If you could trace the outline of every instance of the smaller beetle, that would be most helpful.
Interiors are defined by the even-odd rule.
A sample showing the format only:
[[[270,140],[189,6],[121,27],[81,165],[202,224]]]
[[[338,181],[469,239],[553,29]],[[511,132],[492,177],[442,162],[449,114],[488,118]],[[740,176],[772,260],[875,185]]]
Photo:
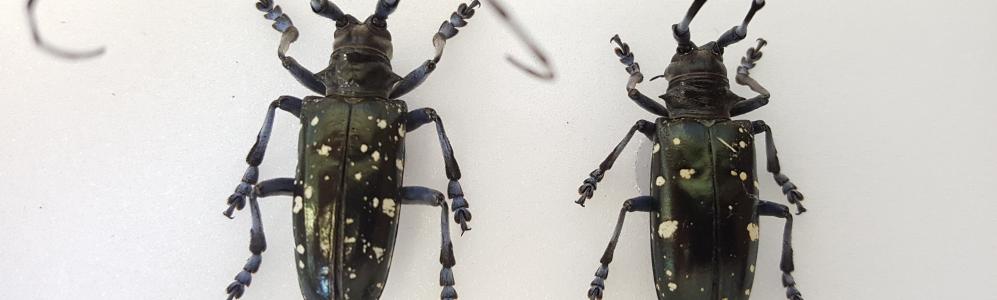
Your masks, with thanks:
[[[781,267],[787,299],[803,300],[791,273],[794,269],[791,236],[793,220],[788,206],[758,199],[758,185],[755,167],[754,135],[765,132],[766,138],[767,170],[772,173],[790,203],[797,205],[800,214],[806,210],[800,203],[804,197],[786,175],[782,174],[770,127],[761,121],[730,120],[734,116],[752,111],[768,103],[770,93],[749,76],[749,72],[762,55],[760,49],[767,43],[760,39],[757,46],[748,50],[737,71],[736,82],[749,87],[760,95],[747,100],[731,92],[723,59],[724,48],[745,38],[748,24],[756,12],[764,6],[764,0],[754,0],[747,16],[742,23],[726,32],[716,41],[697,47],[690,39],[689,24],[706,0],[696,0],[682,22],[672,27],[678,48],[664,74],[653,78],[666,78],[669,82],[667,93],[661,96],[667,106],[663,106],[636,90],[636,84],[643,81],[643,76],[628,45],[615,36],[610,40],[619,46],[615,51],[631,76],[627,85],[628,96],[638,105],[659,117],[656,122],[638,121],[611,153],[579,188],[579,205],[592,197],[598,183],[612,166],[634,134],[639,131],[653,141],[651,176],[652,195],[632,198],[624,202],[613,236],[602,257],[588,293],[590,299],[602,299],[610,263],[627,213],[637,211],[649,212],[653,269],[658,299],[679,300],[749,299],[753,280],[758,246],[758,216],[771,216],[786,219]]]

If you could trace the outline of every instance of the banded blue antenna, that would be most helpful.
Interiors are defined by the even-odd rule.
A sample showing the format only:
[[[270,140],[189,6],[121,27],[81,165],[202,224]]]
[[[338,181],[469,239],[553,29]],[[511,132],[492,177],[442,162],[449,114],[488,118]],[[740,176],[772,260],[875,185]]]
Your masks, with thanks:
[[[102,55],[105,51],[105,47],[100,47],[96,49],[83,51],[76,51],[64,50],[49,44],[42,38],[40,32],[39,32],[35,15],[36,0],[28,0],[26,6],[30,30],[31,30],[33,41],[37,46],[53,55],[67,59],[73,60],[90,58]]]
[[[683,53],[689,52],[696,47],[695,43],[691,41],[691,37],[689,25],[706,2],[706,0],[695,0],[682,21],[672,26],[673,36],[678,43],[678,52]]]
[[[732,28],[723,34],[717,41],[716,45],[721,49],[738,42],[744,39],[747,34],[747,28],[755,13],[765,6],[765,0],[752,0],[752,5],[747,15],[744,19],[741,24]]]
[[[374,16],[382,20],[386,20],[390,14],[394,12],[398,6],[401,0],[379,0],[377,4]]]
[[[333,3],[327,0],[311,0],[311,7],[314,12],[322,16],[333,20],[338,22],[343,19],[346,14],[337,6]]]

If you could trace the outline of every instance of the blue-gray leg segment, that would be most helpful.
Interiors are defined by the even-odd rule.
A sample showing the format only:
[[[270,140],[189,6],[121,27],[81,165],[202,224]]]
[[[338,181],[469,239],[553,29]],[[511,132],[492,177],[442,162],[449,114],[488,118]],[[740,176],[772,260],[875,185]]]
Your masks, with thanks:
[[[639,64],[635,62],[634,54],[631,52],[628,44],[622,42],[618,34],[610,40],[619,46],[614,51],[619,58],[621,63],[627,66],[626,71],[631,75],[628,81],[627,86],[628,97],[642,108],[658,116],[666,117],[670,114],[664,106],[645,95],[636,88],[637,84],[643,81],[644,77],[640,70]]]
[[[796,205],[798,210],[798,214],[806,213],[806,209],[801,203],[804,199],[803,195],[787,176],[781,173],[781,168],[777,154],[777,150],[775,145],[771,128],[763,121],[752,121],[753,134],[765,133],[766,141],[767,170],[774,175],[774,179],[782,188],[783,194],[787,196],[789,203]]]
[[[412,187],[402,187],[402,204],[426,205],[441,207],[442,214],[441,221],[441,228],[442,240],[440,256],[440,261],[442,265],[442,269],[440,275],[440,284],[443,288],[441,294],[441,299],[446,300],[457,299],[458,296],[454,287],[455,281],[452,268],[455,264],[455,259],[453,251],[453,246],[449,232],[449,222],[448,207],[443,194],[439,191],[424,187],[412,186]]]
[[[34,43],[40,48],[48,52],[53,55],[67,59],[73,60],[89,58],[95,57],[101,55],[105,52],[105,48],[101,47],[96,49],[85,51],[72,51],[64,50],[49,44],[42,38],[40,32],[39,32],[35,15],[36,0],[28,0],[26,4],[26,9],[28,17],[29,25]]]
[[[793,218],[792,214],[787,206],[762,200],[760,200],[758,206],[758,212],[760,216],[771,216],[785,219],[784,235],[782,256],[780,266],[783,273],[782,281],[787,290],[787,298],[793,300],[803,300],[801,293],[796,287],[796,282],[791,274],[795,269],[793,258],[793,252],[791,238],[792,234]]]
[[[584,206],[585,201],[592,198],[597,187],[597,183],[603,179],[605,172],[612,168],[613,165],[632,138],[635,132],[639,131],[644,134],[647,138],[653,140],[653,135],[656,130],[656,125],[650,121],[642,120],[638,120],[631,128],[623,139],[614,149],[606,159],[602,162],[598,168],[590,173],[590,177],[585,180],[578,190],[580,197],[575,203]]]
[[[587,293],[589,300],[597,300],[603,298],[603,292],[605,288],[605,281],[608,277],[608,265],[612,262],[614,253],[627,213],[637,211],[648,212],[656,210],[658,203],[657,199],[650,196],[642,196],[640,197],[632,198],[625,201],[619,215],[617,223],[612,237],[600,261],[601,265],[597,270],[595,274],[595,279],[591,282],[591,286]]]
[[[448,189],[448,196],[453,202],[454,219],[461,225],[462,233],[471,229],[467,224],[472,218],[468,203],[465,198],[459,180],[462,176],[450,142],[447,136],[441,119],[433,108],[424,108],[411,111],[407,114],[406,121],[406,130],[413,131],[423,125],[431,122],[435,123],[440,144],[442,149],[445,165],[446,175],[449,180]]]
[[[738,116],[750,112],[768,104],[771,95],[768,90],[763,87],[754,79],[750,75],[750,70],[756,66],[756,62],[761,58],[763,54],[760,50],[768,43],[763,39],[758,39],[758,45],[748,49],[746,55],[741,59],[741,63],[737,70],[736,82],[741,85],[747,86],[759,95],[750,99],[743,99],[736,103],[731,111],[731,116]]]
[[[443,22],[437,33],[433,37],[433,44],[435,48],[435,53],[434,57],[426,61],[419,67],[408,74],[400,81],[395,86],[390,94],[390,99],[396,99],[410,92],[423,83],[435,69],[437,64],[440,60],[447,40],[453,37],[459,32],[458,28],[463,27],[467,25],[467,19],[471,18],[474,14],[476,9],[480,4],[478,0],[474,0],[469,4],[460,4],[457,10],[451,14],[450,19]]]
[[[294,59],[285,54],[289,48],[290,44],[297,40],[299,33],[289,17],[281,11],[280,6],[274,6],[273,0],[260,0],[256,5],[257,9],[265,13],[265,18],[274,21],[273,28],[282,33],[281,41],[278,50],[278,56],[282,62],[282,66],[290,72],[298,82],[314,92],[325,96],[325,85],[317,79],[312,72],[301,65]]]
[[[279,178],[263,181],[256,185],[250,192],[248,196],[252,220],[251,237],[249,249],[252,254],[244,266],[242,271],[235,276],[234,280],[226,289],[228,296],[228,300],[240,298],[251,283],[252,279],[252,274],[257,272],[262,262],[262,254],[267,248],[266,242],[262,224],[260,210],[257,199],[270,196],[281,195],[289,195],[293,193],[295,187],[293,178]]]
[[[246,198],[251,192],[253,186],[257,183],[259,176],[259,171],[258,167],[262,162],[270,136],[275,116],[276,109],[279,108],[296,116],[300,114],[302,100],[291,96],[281,96],[276,100],[272,101],[269,107],[263,126],[259,132],[255,143],[247,155],[246,160],[249,166],[245,172],[241,182],[237,187],[235,191],[228,199],[229,208],[223,214],[232,219],[232,214],[236,209],[241,210],[245,206]]]

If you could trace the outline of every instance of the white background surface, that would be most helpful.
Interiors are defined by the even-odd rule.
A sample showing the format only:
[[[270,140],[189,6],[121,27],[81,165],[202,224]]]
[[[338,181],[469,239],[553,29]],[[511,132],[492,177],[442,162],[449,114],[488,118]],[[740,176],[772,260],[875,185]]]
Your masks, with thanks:
[[[108,54],[92,61],[68,62],[48,56],[31,46],[21,0],[1,2],[0,65],[0,299],[223,299],[223,290],[248,257],[249,213],[241,212],[233,222],[221,216],[226,199],[239,180],[268,103],[279,95],[309,95],[280,65],[275,55],[279,36],[253,7],[253,1],[40,1],[39,19],[50,41],[67,47],[108,46]],[[727,49],[729,70],[757,36],[771,41],[753,76],[774,94],[771,104],[745,117],[765,120],[774,128],[784,170],[806,195],[810,212],[796,220],[796,278],[806,299],[996,299],[990,288],[997,283],[995,248],[997,164],[993,90],[997,65],[997,5],[990,1],[773,1],[758,14],[746,40]],[[455,239],[457,288],[462,299],[582,299],[589,285],[623,200],[640,194],[635,174],[647,171],[643,161],[634,163],[639,143],[633,142],[584,209],[574,204],[575,190],[637,119],[652,117],[625,98],[626,75],[608,39],[617,32],[630,44],[646,75],[661,73],[676,46],[667,28],[682,17],[691,1],[573,1],[519,1],[507,4],[553,57],[559,77],[549,84],[525,77],[502,60],[503,52],[526,57],[491,10],[483,9],[449,45],[436,73],[418,90],[405,97],[411,108],[433,106],[445,121],[464,174],[463,185],[474,214],[473,231]],[[438,210],[405,206],[396,254],[383,299],[437,299]],[[270,198],[261,202],[270,247],[245,299],[300,299],[292,253],[290,198]],[[395,71],[404,74],[432,55],[430,37],[459,1],[404,1],[389,23],[395,36]],[[607,299],[653,299],[646,214],[629,217],[608,279]],[[303,33],[289,53],[314,71],[322,69],[331,50],[332,23],[311,13],[306,1],[279,1]],[[446,181],[434,131],[425,128],[409,135],[406,183],[445,189]],[[764,220],[754,299],[783,299],[778,267],[782,221]],[[264,178],[293,175],[298,121],[280,112],[262,172]],[[710,0],[691,27],[694,40],[704,44],[741,20],[749,1]],[[374,1],[337,1],[340,7],[362,18],[373,12]],[[785,202],[767,175],[762,182],[763,198]],[[641,85],[648,96],[664,93],[664,80]]]

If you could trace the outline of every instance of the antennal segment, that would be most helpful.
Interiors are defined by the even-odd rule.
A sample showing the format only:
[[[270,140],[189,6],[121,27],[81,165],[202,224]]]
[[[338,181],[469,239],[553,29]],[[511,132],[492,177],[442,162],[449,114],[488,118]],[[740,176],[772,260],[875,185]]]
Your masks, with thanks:
[[[683,53],[689,52],[697,46],[691,40],[691,36],[689,26],[692,21],[706,2],[706,0],[695,0],[685,16],[681,22],[672,26],[673,35],[678,44],[678,52]]]
[[[523,27],[518,24],[511,16],[502,4],[497,0],[484,0],[492,5],[491,6],[500,17],[500,19],[508,25],[516,36],[522,41],[531,53],[534,58],[542,67],[542,69],[537,69],[529,67],[524,63],[507,54],[506,57],[507,61],[516,67],[533,76],[546,80],[553,79],[555,75],[553,68],[548,58],[540,49],[536,42],[532,40]]]
[[[721,50],[726,47],[742,40],[747,36],[747,29],[748,25],[754,16],[756,12],[763,8],[765,5],[765,0],[753,0],[751,8],[741,24],[732,28],[726,32],[718,39],[716,44]]]
[[[327,0],[311,0],[310,4],[313,11],[314,12],[322,16],[333,20],[338,22],[340,20],[345,16],[345,13],[337,6],[333,3]]]
[[[376,9],[374,16],[383,20],[386,20],[390,14],[392,14],[398,6],[401,0],[379,0]]]

